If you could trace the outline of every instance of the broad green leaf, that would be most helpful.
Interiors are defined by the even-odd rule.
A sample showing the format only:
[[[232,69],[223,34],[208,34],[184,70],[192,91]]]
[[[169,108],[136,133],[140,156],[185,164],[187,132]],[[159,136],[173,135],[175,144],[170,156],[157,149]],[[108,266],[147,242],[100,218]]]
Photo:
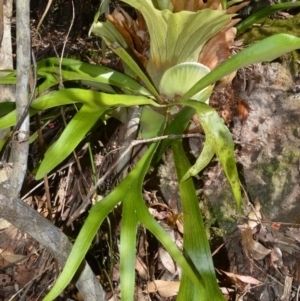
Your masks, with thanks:
[[[0,152],[5,145],[8,139],[11,135],[13,132],[14,131],[10,131],[2,138],[4,139],[0,140]],[[41,129],[45,128],[51,121],[53,118],[51,118],[51,120],[49,118],[45,118],[45,116],[43,116],[42,121],[43,119],[44,123],[41,127]],[[36,130],[31,136],[30,134],[29,143],[31,144],[38,136],[38,134]],[[52,114],[56,116],[54,117],[57,118],[60,114],[60,113],[58,114]]]
[[[62,77],[62,81],[82,81],[86,83],[92,84],[94,81],[97,86],[98,83],[115,86],[140,95],[151,96],[151,94],[140,84],[132,78],[122,73],[106,67],[97,65],[93,65],[76,60],[63,58],[62,63],[62,68],[61,73]],[[39,78],[45,78],[45,80],[38,88],[39,93],[59,83],[59,59],[55,58],[49,58],[38,62],[37,66]]]
[[[8,128],[15,125],[16,123],[17,118],[16,115],[16,110],[14,110],[2,117],[0,117],[0,130]],[[30,109],[29,111],[29,115],[31,116],[37,113],[38,111],[39,110]]]
[[[287,2],[275,4],[260,10],[252,14],[247,18],[243,21],[236,25],[237,31],[239,33],[240,33],[251,27],[254,23],[257,23],[264,18],[268,16],[273,14],[278,11],[284,10],[289,8],[298,7],[300,6],[300,1],[295,1],[297,2]]]
[[[227,0],[221,0],[221,2],[222,10],[225,11],[226,10],[228,6],[227,5]]]
[[[164,133],[164,135],[179,135],[183,133],[195,112],[194,108],[188,107],[184,107],[169,124]],[[166,150],[174,141],[174,139],[164,139],[159,146],[157,151],[154,156],[153,161],[150,165],[155,166],[159,161]]]
[[[116,94],[117,94],[117,92],[115,88],[113,86],[99,82],[91,81],[81,80],[80,83],[82,85],[88,86],[88,88],[93,88],[99,91],[107,93]],[[128,92],[124,92],[126,91],[123,87],[124,94],[132,94],[128,89]]]
[[[0,117],[1,117],[11,112],[15,109],[16,105],[15,102],[1,102],[0,105]]]
[[[206,140],[205,142],[202,150],[201,153],[196,162],[187,172],[182,178],[182,181],[184,181],[188,179],[189,177],[193,176],[197,176],[211,161],[215,154],[214,148],[212,144],[210,142],[212,141]]]
[[[183,241],[183,247],[188,257],[195,265],[202,278],[201,277],[203,288],[201,291],[197,288],[187,275],[183,271],[179,293],[176,300],[181,301],[199,301],[197,300],[206,301],[223,301],[225,300],[217,283],[209,244],[207,239],[206,232],[202,217],[194,184],[191,178],[185,181],[180,181],[180,180],[190,167],[189,161],[185,154],[181,140],[176,140],[172,145],[172,147],[177,176],[179,180],[179,189],[183,215],[184,234]]]
[[[194,108],[195,110],[205,133],[206,138],[204,148],[204,154],[199,156],[194,166],[189,169],[183,177],[181,181],[185,181],[186,179],[199,173],[209,162],[209,158],[211,158],[209,151],[213,151],[221,164],[224,171],[233,191],[239,211],[241,204],[241,194],[237,169],[234,156],[234,144],[232,139],[232,135],[224,123],[224,121],[213,108],[203,103],[192,101],[186,101],[185,104]]]
[[[110,9],[110,4],[111,0],[104,0],[102,1],[101,2],[99,8],[95,16],[94,20],[95,22],[98,21],[99,17],[103,14],[105,14],[105,15],[109,13]]]
[[[158,9],[158,10],[162,10],[167,9],[171,11],[173,11],[173,6],[171,1],[169,0],[152,0],[154,7]]]
[[[71,88],[69,89],[65,89],[53,92],[37,98],[33,101],[31,107],[37,110],[45,110],[53,107],[80,102],[88,106],[95,108],[102,105],[115,107],[120,106],[150,105],[157,107],[159,107],[159,105],[151,99],[143,96],[133,95],[113,94],[109,94],[91,90],[80,89],[76,88]]]
[[[120,33],[119,33],[111,22],[105,21],[107,22],[94,22],[91,27],[89,32],[89,36],[92,33],[96,35],[96,36],[103,37],[106,41],[107,43],[111,44],[115,42],[117,43],[123,48],[127,50],[128,46],[126,42]]]
[[[144,106],[142,109],[141,117],[140,122],[140,134],[139,136],[144,139],[148,139],[150,138],[157,137],[158,133],[160,133],[163,125],[164,125],[165,121],[165,116],[155,110],[149,106]]]
[[[56,91],[35,99],[31,106],[37,110],[44,110],[56,106],[79,102],[85,103],[70,121],[61,135],[55,143],[51,145],[46,152],[43,160],[37,172],[36,179],[41,179],[46,174],[63,161],[75,148],[89,131],[96,122],[105,111],[112,107],[123,106],[148,105],[157,105],[154,101],[148,98],[141,96],[126,95],[108,94],[90,90],[76,89],[63,89],[65,90]]]
[[[9,71],[10,73],[2,77],[0,77],[0,85],[11,84],[16,84],[16,75],[15,71],[11,72],[13,70],[1,70],[0,69],[0,73],[2,72],[7,73],[7,71]]]
[[[93,34],[100,37],[103,41],[105,45],[108,45],[114,52],[114,48],[111,47],[112,43],[113,44],[120,46],[115,48],[117,49],[118,48],[122,49],[127,53],[125,54],[130,55],[126,52],[130,52],[129,47],[123,37],[115,27],[110,21],[102,22],[97,22],[95,21],[92,25],[89,31],[89,35]],[[125,56],[121,51],[119,51],[121,55],[123,54],[123,58],[121,58],[123,62],[123,60],[127,60],[127,63],[123,63],[124,73],[128,75],[133,77],[137,76],[137,73],[133,71],[130,67],[131,66],[139,70],[141,72],[141,71],[138,66],[137,68],[136,67],[137,65],[135,61],[131,59],[131,61],[126,57]],[[142,73],[145,76],[143,72]]]
[[[172,100],[181,95],[185,94],[189,90],[203,77],[210,72],[209,68],[202,64],[194,62],[188,62],[179,64],[168,69],[164,74],[161,80],[159,87],[159,92],[164,94],[168,99]],[[203,99],[203,93],[205,93],[205,88],[203,90],[194,95],[191,99],[203,101],[207,103],[208,99]]]
[[[79,111],[75,115],[67,125],[63,132],[59,137],[57,141],[52,144],[47,150],[44,156],[44,158],[39,167],[36,176],[37,180],[41,179],[49,172],[67,158],[70,154],[82,140],[88,132],[100,117],[105,110],[105,107],[101,108],[97,108],[96,111],[94,107],[90,107],[87,105],[83,105]]]
[[[182,11],[178,13],[173,13],[169,10],[162,11],[155,9],[151,0],[121,0],[124,2],[138,9],[144,16],[149,31],[151,43],[150,48],[150,55],[147,67],[147,72],[157,88],[165,71],[176,64],[192,61],[197,61],[198,56],[202,48],[207,41],[221,30],[229,21],[233,15],[227,15],[221,11],[209,9],[200,10],[196,12]]]
[[[197,82],[187,93],[183,95],[181,101],[187,100],[197,93],[213,83],[227,75],[232,73],[232,72],[249,65],[265,61],[271,61],[284,54],[300,48],[300,38],[291,35],[285,34],[277,34],[256,43],[243,50],[230,58],[217,67],[207,75]]]

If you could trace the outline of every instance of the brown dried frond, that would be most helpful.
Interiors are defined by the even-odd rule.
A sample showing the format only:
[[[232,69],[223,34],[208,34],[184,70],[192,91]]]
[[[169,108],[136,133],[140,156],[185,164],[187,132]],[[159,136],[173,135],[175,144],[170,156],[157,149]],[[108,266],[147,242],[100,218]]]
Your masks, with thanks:
[[[233,14],[235,13],[241,9],[246,6],[251,2],[249,1],[245,1],[247,2],[240,3],[240,4],[229,7],[226,11],[227,14]]]
[[[199,8],[199,0],[171,0],[173,7],[173,12],[179,12],[184,10],[189,11],[197,11]]]
[[[131,53],[134,57],[141,67],[146,67],[147,61],[146,52],[149,46],[149,36],[147,31],[147,27],[144,19],[142,15],[137,11],[137,19],[135,20],[125,11],[119,7],[114,10],[112,14],[107,16],[107,20],[113,24],[114,26],[122,36],[128,46]]]
[[[220,64],[226,60],[231,57],[231,52],[230,48],[233,44],[234,39],[236,34],[236,28],[232,27],[228,29],[226,28],[213,37],[206,43],[198,57],[198,62],[204,64],[212,70]]]

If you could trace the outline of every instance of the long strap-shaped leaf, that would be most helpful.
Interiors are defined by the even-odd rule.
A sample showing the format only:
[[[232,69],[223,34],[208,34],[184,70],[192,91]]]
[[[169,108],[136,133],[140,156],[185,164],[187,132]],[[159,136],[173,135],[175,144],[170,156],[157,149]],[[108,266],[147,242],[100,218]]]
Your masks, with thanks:
[[[116,106],[153,105],[157,105],[154,101],[148,98],[141,96],[110,94],[89,90],[79,89],[63,89],[65,90],[56,91],[36,99],[32,104],[32,108],[40,110],[43,110],[60,105],[81,102],[84,104],[68,124],[58,140],[48,149],[36,175],[36,180],[41,178],[59,164],[72,152],[104,112],[110,108]]]
[[[300,48],[300,38],[291,35],[285,34],[276,34],[254,44],[240,52],[224,62],[196,83],[187,93],[183,95],[181,101],[187,100],[197,93],[205,88],[209,85],[213,83],[227,75],[232,73],[232,72],[249,65],[265,61],[271,61],[284,54]]]
[[[203,282],[203,289],[200,291],[196,288],[189,278],[183,273],[177,301],[200,301],[221,301],[225,300],[219,288],[217,283],[213,264],[210,249],[206,235],[206,231],[204,226],[194,185],[191,178],[183,182],[180,180],[190,167],[189,161],[185,154],[182,145],[182,141],[178,140],[175,140],[172,145],[173,154],[178,178],[180,182],[179,187],[183,213],[184,235],[183,246],[185,252],[191,261],[193,262],[200,274]]]
[[[107,67],[99,65],[93,65],[76,60],[63,58],[61,66],[61,75],[60,70],[59,59],[55,58],[48,58],[37,63],[38,71],[39,78],[45,78],[45,80],[38,88],[38,92],[40,93],[54,85],[58,84],[60,80],[60,75],[62,81],[66,81],[70,80],[75,81],[83,81],[86,83],[103,84],[108,86],[111,85],[142,95],[151,96],[151,93],[135,80],[127,75]]]
[[[57,297],[68,284],[71,280],[81,263],[90,246],[95,235],[103,221],[110,211],[120,202],[124,202],[125,206],[126,214],[136,214],[137,218],[159,239],[177,263],[178,262],[182,269],[200,291],[203,287],[200,278],[192,267],[184,257],[169,236],[151,215],[146,207],[142,198],[142,190],[143,180],[148,170],[152,158],[156,148],[156,144],[152,144],[148,150],[136,166],[118,187],[102,200],[93,206],[79,234],[61,275],[52,289],[43,301],[50,301]],[[124,300],[129,301],[134,300],[132,295],[134,284],[133,280],[135,271],[132,259],[132,249],[136,246],[127,244],[122,246],[122,250],[127,248],[131,248],[128,253],[131,257],[131,261],[126,265],[124,261],[121,266],[121,284],[123,277],[129,277],[130,281],[125,281],[126,284],[132,287],[125,290]],[[125,227],[127,227],[127,232],[124,237],[129,236],[129,241],[133,244],[133,237],[136,233],[133,229],[136,222],[136,217],[133,217],[133,223],[129,222],[126,215]],[[122,243],[125,241],[122,238]]]
[[[236,25],[236,30],[237,28],[238,33],[240,33],[249,28],[255,23],[259,22],[262,19],[273,14],[278,11],[284,10],[289,8],[298,7],[300,6],[300,1],[295,1],[297,2],[288,2],[280,3],[273,5],[267,7],[256,12],[252,14],[247,18],[243,21]]]
[[[128,192],[123,202],[122,217],[121,227],[120,242],[120,269],[121,291],[121,300],[126,300],[130,301],[133,300],[135,284],[135,272],[136,250],[136,237],[138,220],[137,216],[136,203],[140,201],[140,198],[136,196],[140,193],[141,186],[136,188],[131,187]]]
[[[99,202],[94,205],[90,211],[88,216],[76,240],[62,273],[49,293],[44,299],[44,301],[50,301],[57,297],[62,291],[71,281],[80,264],[84,258],[102,222],[118,203],[124,201],[128,197],[134,197],[134,192],[136,192],[137,198],[141,195],[137,189],[139,188],[145,173],[145,168],[147,169],[149,165],[156,147],[154,144],[148,150],[139,162],[119,186],[112,191],[112,192]],[[131,195],[126,193],[131,192]]]

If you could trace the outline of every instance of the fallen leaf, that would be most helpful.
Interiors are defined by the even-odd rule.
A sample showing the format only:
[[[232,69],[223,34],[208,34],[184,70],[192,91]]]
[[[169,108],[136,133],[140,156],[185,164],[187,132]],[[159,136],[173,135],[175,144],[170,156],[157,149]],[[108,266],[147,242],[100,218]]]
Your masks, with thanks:
[[[258,198],[256,198],[254,202],[254,207],[253,205],[252,209],[248,215],[248,225],[249,225],[251,229],[253,229],[259,224],[261,224],[262,217],[261,210],[261,206]]]
[[[243,126],[246,121],[249,115],[251,110],[252,110],[248,103],[245,101],[241,99],[238,102],[238,115],[239,119]]]
[[[1,255],[8,263],[12,263],[17,262],[17,264],[19,264],[23,263],[25,259],[27,259],[26,256],[15,254],[12,253],[7,251],[3,251],[1,254]],[[25,258],[24,260],[21,259]]]
[[[282,253],[281,249],[279,247],[275,246],[274,245],[272,252],[270,254],[271,261],[274,267],[277,268],[281,268],[283,264]]]
[[[280,299],[280,300],[285,301],[289,301],[290,299],[292,288],[293,278],[289,276],[286,276],[285,278],[284,291]]]
[[[289,236],[291,236],[298,242],[300,242],[300,229],[298,228],[296,228],[288,227],[289,233],[287,233],[291,235]]]
[[[144,279],[148,279],[148,271],[147,267],[143,261],[137,256],[136,259],[135,269],[138,273],[139,276]]]
[[[18,272],[14,273],[13,280],[18,283],[19,287],[21,288],[25,286],[27,284],[33,279],[35,272],[33,269],[31,270],[27,268],[27,267],[23,265],[24,266],[20,266],[22,267],[18,269]]]
[[[238,279],[243,282],[246,283],[257,285],[262,284],[262,282],[255,278],[250,276],[241,275],[229,272],[228,272],[221,270],[221,271],[229,277],[233,278]]]
[[[239,227],[241,231],[242,240],[242,244],[243,250],[247,256],[256,260],[260,260],[264,259],[267,255],[271,253],[272,250],[270,249],[265,248],[262,244],[257,241],[256,242],[253,238],[252,229],[246,224],[240,226]]]
[[[149,293],[153,293],[158,292],[161,297],[168,298],[177,295],[179,290],[180,282],[178,281],[168,281],[160,280],[156,280],[148,284],[148,291]]]
[[[159,248],[159,255],[162,263],[165,268],[172,274],[174,274],[176,272],[176,268],[173,260],[169,253],[163,248]]]

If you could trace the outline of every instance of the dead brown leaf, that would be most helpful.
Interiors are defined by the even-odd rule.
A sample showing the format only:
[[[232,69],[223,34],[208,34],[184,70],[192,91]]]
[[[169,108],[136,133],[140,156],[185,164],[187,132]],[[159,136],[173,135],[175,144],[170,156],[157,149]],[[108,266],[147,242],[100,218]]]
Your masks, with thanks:
[[[179,12],[184,10],[189,11],[197,11],[199,7],[198,0],[171,0],[171,1],[173,5],[173,12]]]
[[[296,228],[288,227],[289,233],[287,233],[291,235],[289,236],[291,236],[298,242],[300,242],[300,229],[298,228]]]
[[[218,65],[229,58],[231,55],[230,47],[228,44],[226,37],[226,32],[222,31],[213,37],[206,43],[198,57],[198,62],[203,64],[207,66],[210,70],[212,70]],[[234,30],[233,28],[229,31]]]
[[[272,252],[270,254],[270,258],[272,263],[274,267],[278,268],[282,267],[283,264],[282,253],[281,249],[275,245],[274,246]]]
[[[163,265],[171,274],[175,274],[176,271],[176,267],[172,258],[168,252],[163,248],[159,248],[159,254],[161,261]]]
[[[132,54],[141,67],[145,67],[148,60],[146,56],[146,52],[148,48],[149,44],[149,37],[147,33],[146,23],[145,22],[142,15],[138,13],[138,19],[136,20],[132,19],[130,15],[123,10],[123,9],[119,7],[114,10],[112,14],[107,16],[107,20],[112,23],[117,30],[121,34],[129,48]]]
[[[251,276],[240,275],[238,274],[233,273],[220,270],[221,271],[229,277],[231,278],[238,279],[241,281],[245,283],[257,285],[261,284],[262,282],[255,278]]]
[[[148,286],[148,291],[149,293],[153,293],[157,292],[159,293],[161,297],[168,298],[177,295],[179,290],[180,282],[178,281],[168,281],[160,280],[156,280],[154,281],[149,283]]]
[[[144,262],[143,263],[142,259],[137,256],[136,259],[135,269],[138,273],[138,275],[142,278],[146,280],[147,278],[148,280],[148,269]]]
[[[35,272],[36,271],[28,269],[25,265],[21,265],[18,269],[18,271],[14,273],[13,279],[16,281],[21,288],[23,287],[33,279]]]
[[[270,249],[265,248],[262,244],[257,241],[256,242],[253,238],[252,229],[246,224],[240,226],[239,227],[241,231],[242,240],[242,244],[243,250],[248,257],[256,260],[260,260],[264,259],[267,255],[271,253],[272,250]]]
[[[235,13],[244,7],[246,7],[250,2],[251,1],[248,1],[241,3],[237,5],[232,6],[227,9],[226,8],[226,13],[229,14],[233,14]]]
[[[248,103],[245,101],[241,99],[240,99],[238,103],[238,115],[239,119],[243,126],[246,121],[249,115],[251,110],[252,110]]]
[[[27,261],[27,257],[25,256],[12,253],[5,251],[4,250],[1,254],[1,255],[5,260],[7,263],[8,264],[18,262],[15,264],[20,264],[24,262],[24,261],[21,259],[26,258]]]

